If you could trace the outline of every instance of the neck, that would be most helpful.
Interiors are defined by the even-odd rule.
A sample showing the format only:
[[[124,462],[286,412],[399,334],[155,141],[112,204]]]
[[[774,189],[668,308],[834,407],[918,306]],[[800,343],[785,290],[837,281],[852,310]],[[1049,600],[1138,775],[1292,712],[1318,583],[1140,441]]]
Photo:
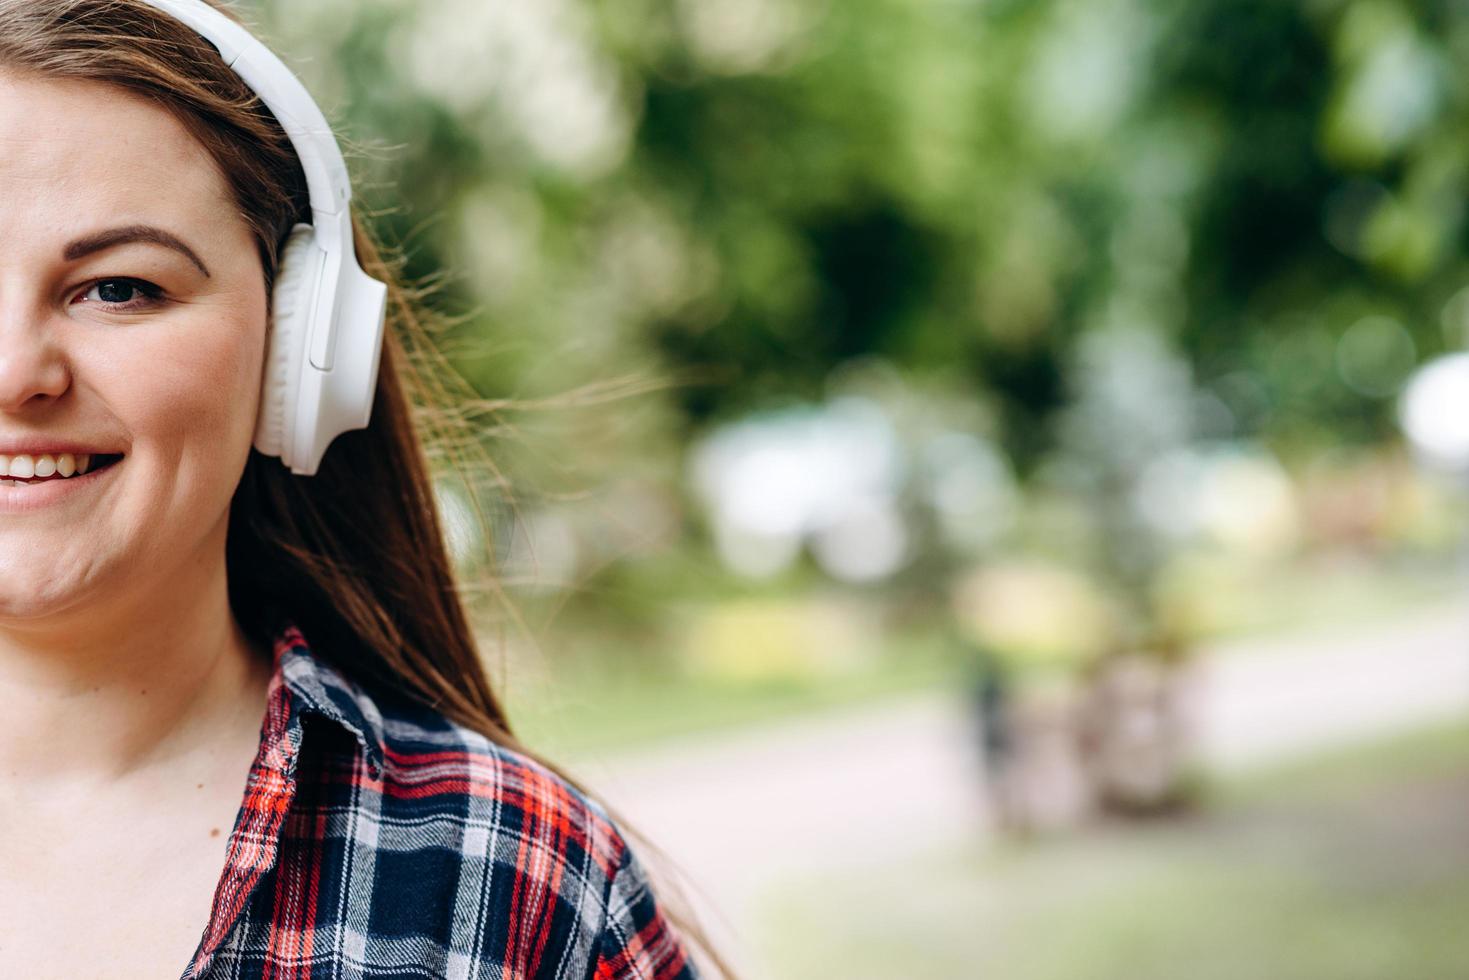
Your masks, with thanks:
[[[51,619],[0,623],[0,783],[11,782],[34,789],[50,786],[72,789],[120,782],[130,775],[179,763],[182,757],[208,752],[246,726],[258,727],[270,664],[247,643],[229,608],[222,540],[216,561],[187,563],[162,584],[155,580],[136,594]]]

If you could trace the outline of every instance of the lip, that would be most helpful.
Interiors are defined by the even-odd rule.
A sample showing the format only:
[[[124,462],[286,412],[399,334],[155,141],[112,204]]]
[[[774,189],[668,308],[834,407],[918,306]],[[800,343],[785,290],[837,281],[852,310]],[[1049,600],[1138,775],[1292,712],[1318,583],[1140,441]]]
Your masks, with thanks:
[[[100,488],[125,461],[125,457],[100,469],[89,470],[86,474],[62,479],[51,479],[40,483],[10,486],[0,486],[0,515],[29,513],[78,498]]]

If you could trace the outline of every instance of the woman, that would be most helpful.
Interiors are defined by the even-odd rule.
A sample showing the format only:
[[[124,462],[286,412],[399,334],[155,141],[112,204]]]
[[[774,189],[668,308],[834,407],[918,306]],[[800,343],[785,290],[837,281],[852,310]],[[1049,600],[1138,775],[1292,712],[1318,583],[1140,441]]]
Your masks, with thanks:
[[[415,312],[369,240],[351,224],[357,259],[373,279],[388,283],[388,327],[366,427],[332,440],[314,476],[300,476],[266,452],[284,452],[269,420],[301,392],[280,390],[274,360],[292,319],[299,264],[281,251],[310,247],[312,217],[321,228],[320,174],[213,46],[154,0],[0,0],[0,486],[0,977],[278,977],[690,977],[695,968],[633,853],[604,810],[517,745],[481,665],[455,589],[405,388],[411,372],[396,333],[415,328]],[[343,333],[326,357],[361,358],[360,340]],[[308,473],[316,464],[297,444],[292,468]]]

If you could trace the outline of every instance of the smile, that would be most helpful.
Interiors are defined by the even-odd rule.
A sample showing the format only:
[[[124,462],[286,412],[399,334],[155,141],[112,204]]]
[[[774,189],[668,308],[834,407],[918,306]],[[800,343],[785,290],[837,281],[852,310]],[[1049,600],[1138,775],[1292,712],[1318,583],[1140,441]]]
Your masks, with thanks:
[[[109,466],[122,458],[120,454],[100,454],[46,453],[38,454],[0,455],[0,486],[20,486],[69,479]]]

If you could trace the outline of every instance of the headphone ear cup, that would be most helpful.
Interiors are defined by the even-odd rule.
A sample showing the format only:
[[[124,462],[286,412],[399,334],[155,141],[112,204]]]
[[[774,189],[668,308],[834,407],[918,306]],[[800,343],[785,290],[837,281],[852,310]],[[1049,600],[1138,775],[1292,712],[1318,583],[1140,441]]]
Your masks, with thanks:
[[[268,456],[282,456],[286,447],[286,435],[294,421],[297,396],[312,304],[320,275],[320,251],[316,245],[314,228],[306,224],[297,224],[291,231],[282,250],[272,296],[272,317],[269,326],[254,444],[257,450]]]

